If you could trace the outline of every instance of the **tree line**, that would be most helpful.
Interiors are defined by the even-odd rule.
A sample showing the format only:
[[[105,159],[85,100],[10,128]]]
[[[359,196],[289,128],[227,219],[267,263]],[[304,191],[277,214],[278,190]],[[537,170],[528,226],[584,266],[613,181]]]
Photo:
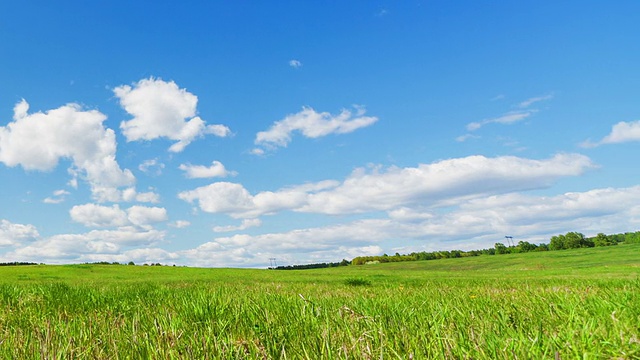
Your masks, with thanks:
[[[616,245],[620,243],[630,244],[633,243],[640,243],[640,231],[608,235],[600,233],[593,237],[585,237],[582,233],[576,232],[569,232],[565,234],[556,235],[551,237],[549,243],[532,244],[526,241],[520,241],[515,245],[508,246],[502,243],[495,243],[494,247],[485,249],[465,251],[461,250],[422,252],[414,252],[404,255],[397,253],[391,256],[385,254],[381,256],[362,256],[352,259],[351,265],[361,265],[375,263],[382,263],[408,261],[433,260],[447,258],[455,258],[486,255],[496,255],[537,251],[552,251],[577,248],[608,246]]]
[[[318,263],[298,265],[278,266],[274,267],[270,267],[269,269],[278,270],[298,270],[311,269],[326,268],[331,267],[346,266],[351,264],[351,262],[345,259],[340,262]]]

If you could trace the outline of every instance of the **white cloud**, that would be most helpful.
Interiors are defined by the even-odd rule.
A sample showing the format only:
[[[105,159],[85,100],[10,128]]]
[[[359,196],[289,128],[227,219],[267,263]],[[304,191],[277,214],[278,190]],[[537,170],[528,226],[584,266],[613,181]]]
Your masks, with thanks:
[[[263,215],[272,214],[279,211],[297,209],[305,204],[309,194],[329,187],[336,186],[338,182],[330,181],[285,188],[274,192],[268,191],[261,192],[252,196],[241,184],[225,182],[218,182],[189,191],[185,191],[178,194],[179,198],[191,203],[197,201],[201,210],[210,213],[226,213],[235,218],[254,218]]]
[[[88,227],[124,227],[132,225],[138,226],[146,229],[150,229],[149,225],[154,223],[166,221],[168,219],[166,209],[157,207],[132,206],[125,211],[121,209],[117,204],[110,206],[104,206],[90,203],[88,204],[74,206],[70,211],[70,215],[73,221],[80,223]]]
[[[122,255],[123,247],[136,246],[147,246],[152,245],[164,239],[166,233],[156,230],[142,230],[130,228],[124,228],[115,230],[93,230],[87,233],[79,234],[62,234],[39,240],[27,246],[21,247],[12,252],[5,254],[3,258],[13,261],[34,261],[50,263],[62,263],[96,261],[107,261],[115,256]]]
[[[303,66],[302,62],[298,61],[300,60],[293,59],[289,61],[289,66],[297,69]]]
[[[160,195],[152,191],[140,193],[133,187],[132,187],[121,190],[110,188],[99,188],[95,189],[94,198],[100,202],[119,202],[123,201],[127,202],[131,202],[135,201],[149,203],[158,203],[160,200]]]
[[[230,129],[223,125],[206,125],[204,121],[196,115],[197,97],[184,89],[180,89],[174,81],[166,82],[160,79],[149,78],[141,80],[133,86],[125,85],[115,88],[114,93],[119,99],[121,105],[134,119],[122,122],[120,126],[127,141],[152,140],[159,138],[166,138],[177,141],[168,149],[173,152],[180,152],[196,138],[209,134],[221,137],[230,135]]]
[[[519,109],[520,108],[527,108],[534,104],[538,102],[549,100],[553,98],[554,97],[553,92],[549,94],[530,98],[518,104]]]
[[[103,198],[113,202],[123,201],[130,202],[134,201],[148,203],[156,203],[160,202],[160,195],[152,191],[144,192],[138,192],[135,188],[131,187],[118,192],[106,193]]]
[[[176,228],[185,228],[190,226],[191,224],[191,222],[184,220],[177,220],[177,221],[170,223],[169,226]]]
[[[514,236],[514,241],[524,240],[536,243],[549,241],[550,236],[571,231],[580,231],[591,237],[599,232],[612,233],[637,230],[640,223],[640,186],[630,188],[612,189],[596,189],[580,193],[568,193],[549,197],[541,196],[527,196],[515,193],[477,198],[463,202],[457,207],[445,211],[412,207],[397,208],[388,212],[389,218],[359,220],[348,223],[314,228],[292,230],[287,232],[262,234],[253,236],[244,234],[217,238],[194,249],[181,252],[184,259],[203,266],[221,266],[237,264],[244,266],[267,266],[269,257],[279,258],[278,264],[305,263],[331,261],[363,255],[377,255],[392,248],[403,249],[407,251],[425,251],[460,249],[467,250],[492,247],[495,242],[503,242],[505,233]]]
[[[147,228],[150,224],[167,221],[168,219],[167,212],[165,208],[157,207],[133,206],[126,210],[127,212],[129,221],[133,224],[145,228]]]
[[[240,234],[216,238],[195,248],[176,252],[171,252],[155,247],[165,236],[164,232],[124,226],[114,230],[95,230],[81,234],[64,234],[42,239],[34,226],[13,224],[5,220],[0,221],[0,244],[16,247],[13,251],[0,257],[0,261],[30,261],[54,263],[97,261],[184,263],[194,266],[230,266],[265,267],[269,265],[269,258],[276,258],[279,265],[334,261],[364,255],[377,255],[383,252],[400,252],[460,249],[465,250],[492,247],[495,242],[502,242],[506,234],[514,236],[514,241],[548,242],[551,235],[579,230],[589,237],[599,232],[612,233],[637,230],[640,225],[640,186],[625,188],[607,188],[549,196],[536,196],[513,193],[477,197],[460,201],[455,206],[444,209],[429,207],[427,203],[393,208],[387,211],[387,217],[360,220],[321,227],[295,229],[290,231],[255,235]],[[144,222],[162,220],[163,214],[145,210]],[[257,218],[242,224],[258,223]],[[308,185],[307,190],[323,187]],[[126,214],[133,211],[119,210]]]
[[[160,196],[156,193],[151,191],[151,192],[136,193],[135,198],[136,201],[146,203],[158,203],[160,200]]]
[[[120,209],[119,205],[115,204],[109,207],[90,203],[89,204],[77,205],[71,208],[70,212],[71,219],[88,227],[118,227],[125,226],[130,224],[125,211]]]
[[[580,145],[583,147],[593,147],[605,144],[611,144],[628,142],[635,141],[640,141],[640,120],[636,121],[630,122],[619,122],[613,126],[611,132],[600,141],[596,143],[593,143],[587,140]]]
[[[496,123],[497,124],[509,125],[524,120],[537,112],[537,109],[530,109],[530,106],[536,103],[551,99],[555,96],[552,93],[547,95],[530,98],[519,103],[515,107],[522,110],[512,111],[496,118],[485,119],[481,121],[467,124],[466,129],[469,131],[475,131],[488,124]],[[492,101],[503,99],[504,95],[499,95],[492,99]],[[468,136],[459,137],[460,141],[467,140]]]
[[[468,140],[469,139],[476,139],[480,137],[472,134],[466,134],[464,135],[459,136],[454,139],[458,142],[464,142]]]
[[[537,239],[546,243],[551,235],[572,231],[579,231],[591,236],[600,232],[613,233],[635,230],[640,223],[640,219],[637,215],[640,210],[640,186],[617,189],[608,188],[577,193],[569,193],[553,196],[531,196],[515,193],[472,199],[452,211],[439,213],[431,211],[426,212],[407,210],[410,216],[394,216],[390,213],[390,218],[409,226],[397,228],[397,235],[404,238],[425,237],[448,241],[463,241],[474,239],[482,246],[490,246],[504,235],[509,234],[521,239]]]
[[[240,231],[245,230],[248,228],[261,226],[263,222],[259,219],[244,219],[240,225],[238,226],[215,226],[213,229],[214,232],[225,232]]]
[[[138,167],[139,170],[149,175],[157,176],[161,175],[163,170],[166,166],[164,164],[159,162],[157,158],[155,159],[151,159],[143,161]]]
[[[175,260],[179,258],[178,253],[171,252],[158,248],[137,248],[139,249],[134,249],[115,254],[85,254],[78,259],[83,262],[94,262],[99,261],[118,262],[123,264],[132,261],[137,264],[148,263],[175,264]]]
[[[133,184],[135,179],[131,171],[121,169],[115,159],[116,149],[115,133],[111,129],[107,129],[102,125],[107,116],[95,110],[83,111],[78,104],[69,104],[53,110],[28,114],[29,104],[23,100],[14,107],[14,121],[0,128],[0,161],[9,166],[21,166],[27,170],[49,171],[55,168],[61,158],[72,159],[73,165],[70,171],[73,176],[72,183],[77,185],[77,176],[86,176],[95,197],[99,197],[98,193],[106,189],[114,192],[119,187]]]
[[[588,157],[577,154],[560,154],[545,160],[533,160],[510,156],[487,158],[483,156],[474,156],[445,160],[430,164],[422,164],[415,168],[390,168],[382,172],[376,169],[368,173],[363,169],[356,170],[337,188],[310,195],[306,205],[298,209],[300,211],[333,214],[342,214],[378,210],[386,210],[412,204],[423,204],[427,206],[442,206],[458,203],[460,199],[471,198],[494,193],[503,193],[548,187],[560,177],[581,175],[585,170],[595,167]]]
[[[477,130],[483,126],[488,124],[495,123],[503,124],[507,125],[524,120],[536,112],[535,110],[528,110],[526,111],[520,111],[510,112],[499,117],[498,118],[486,119],[479,122],[474,122],[467,124],[466,129],[469,131],[473,131]]]
[[[577,154],[559,154],[547,160],[534,160],[508,156],[489,158],[478,156],[444,160],[430,164],[422,164],[417,167],[402,168],[392,167],[387,169],[375,168],[368,170],[358,169],[342,182],[328,181],[285,188],[273,192],[265,191],[252,195],[240,184],[224,182],[219,182],[180,193],[178,198],[190,202],[197,201],[201,210],[212,213],[225,213],[235,218],[251,218],[288,210],[327,214],[351,214],[372,211],[385,211],[404,206],[419,204],[432,207],[446,206],[458,203],[466,199],[488,195],[548,187],[560,177],[580,175],[594,166],[588,157]]]
[[[233,171],[228,171],[221,162],[217,161],[213,161],[211,166],[208,167],[200,165],[182,164],[179,167],[179,169],[185,171],[187,178],[207,178],[220,177],[235,176],[237,173]]]
[[[44,203],[51,204],[56,204],[64,202],[66,198],[66,194],[67,195],[71,194],[68,191],[64,190],[55,190],[52,197],[48,197],[43,200]]]
[[[15,246],[28,242],[27,243],[37,240],[40,236],[37,230],[33,225],[15,224],[8,221],[3,218],[0,222],[0,247]]]
[[[364,116],[366,110],[362,107],[356,107],[356,112],[355,116],[350,110],[343,110],[339,115],[332,115],[326,112],[319,113],[309,107],[304,107],[302,111],[287,116],[282,120],[276,122],[266,131],[259,132],[256,136],[255,144],[270,149],[277,147],[286,147],[291,140],[291,134],[296,131],[309,138],[316,138],[332,134],[343,134],[352,132],[360,128],[366,127],[371,125],[377,121],[377,117]],[[255,148],[253,153],[256,153]]]

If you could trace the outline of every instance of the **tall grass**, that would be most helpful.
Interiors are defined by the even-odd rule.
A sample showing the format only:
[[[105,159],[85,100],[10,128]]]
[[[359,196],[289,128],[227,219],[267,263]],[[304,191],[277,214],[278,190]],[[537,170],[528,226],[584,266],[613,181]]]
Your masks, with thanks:
[[[595,266],[580,268],[566,253],[560,258],[550,258],[545,269],[536,269],[535,258],[517,255],[500,263],[485,264],[486,259],[452,259],[446,262],[433,261],[410,265],[400,264],[285,272],[261,270],[208,269],[112,266],[43,266],[9,269],[0,282],[0,358],[38,359],[84,358],[99,359],[194,359],[381,359],[447,359],[640,358],[640,258],[624,252],[640,250],[638,246],[618,249],[620,261],[602,262],[603,253],[593,252]],[[574,257],[585,257],[589,261],[589,254],[577,252]],[[486,268],[469,272],[468,267]]]

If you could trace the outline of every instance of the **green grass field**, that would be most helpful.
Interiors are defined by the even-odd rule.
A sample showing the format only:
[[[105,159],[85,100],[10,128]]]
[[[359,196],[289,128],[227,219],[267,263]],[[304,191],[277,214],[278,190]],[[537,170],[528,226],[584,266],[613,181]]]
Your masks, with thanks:
[[[73,265],[0,267],[0,357],[18,359],[56,359],[79,358],[104,359],[246,359],[556,359],[640,359],[640,245],[620,245],[610,247],[452,259],[291,271],[236,269],[207,269],[176,267]]]

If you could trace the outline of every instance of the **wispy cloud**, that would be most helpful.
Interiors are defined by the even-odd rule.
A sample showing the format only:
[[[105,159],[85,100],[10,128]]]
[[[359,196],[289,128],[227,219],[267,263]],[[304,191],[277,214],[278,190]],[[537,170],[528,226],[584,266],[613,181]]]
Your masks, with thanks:
[[[537,111],[535,110],[528,110],[526,111],[516,111],[507,113],[499,117],[490,119],[486,119],[479,122],[474,122],[467,124],[466,129],[469,131],[473,131],[477,130],[483,126],[488,124],[495,123],[504,124],[506,125],[515,123],[523,120],[529,117]]]
[[[517,107],[522,108],[522,109],[527,108],[534,104],[538,102],[549,100],[553,98],[554,94],[553,93],[549,93],[549,94],[541,96],[533,97],[523,101],[518,104]]]
[[[71,194],[67,191],[65,190],[55,190],[52,197],[48,197],[43,200],[44,203],[51,204],[56,204],[64,202],[66,199],[66,195],[67,195]]]
[[[362,106],[354,106],[356,111],[355,114],[346,109],[337,115],[333,115],[327,112],[316,112],[313,108],[307,107],[303,107],[302,111],[287,116],[283,119],[274,123],[268,130],[257,133],[255,141],[256,145],[272,149],[279,147],[286,147],[291,140],[291,134],[296,131],[308,138],[316,138],[326,136],[330,134],[343,134],[350,133],[358,129],[369,126],[376,122],[379,118],[370,116],[364,116],[366,109]],[[264,150],[254,149],[252,153],[258,155],[264,154]]]
[[[161,175],[163,170],[166,166],[164,164],[159,162],[157,158],[153,159],[151,159],[143,161],[138,167],[139,170],[146,174],[150,175],[157,176]]]
[[[479,136],[471,134],[467,134],[459,136],[454,139],[458,142],[464,142],[470,139],[479,138],[480,138]]]
[[[386,9],[384,8],[380,10],[376,13],[376,17],[383,17],[389,14],[389,11]]]
[[[480,121],[468,123],[465,128],[469,131],[475,131],[488,124],[494,123],[508,125],[521,121],[529,117],[538,111],[537,109],[529,108],[533,105],[540,102],[552,99],[554,96],[553,92],[546,95],[529,98],[513,106],[521,110],[510,111],[496,118],[485,119]],[[491,101],[497,101],[505,98],[504,94],[500,94],[491,99]],[[468,136],[464,135],[458,138],[463,141],[469,138]]]

